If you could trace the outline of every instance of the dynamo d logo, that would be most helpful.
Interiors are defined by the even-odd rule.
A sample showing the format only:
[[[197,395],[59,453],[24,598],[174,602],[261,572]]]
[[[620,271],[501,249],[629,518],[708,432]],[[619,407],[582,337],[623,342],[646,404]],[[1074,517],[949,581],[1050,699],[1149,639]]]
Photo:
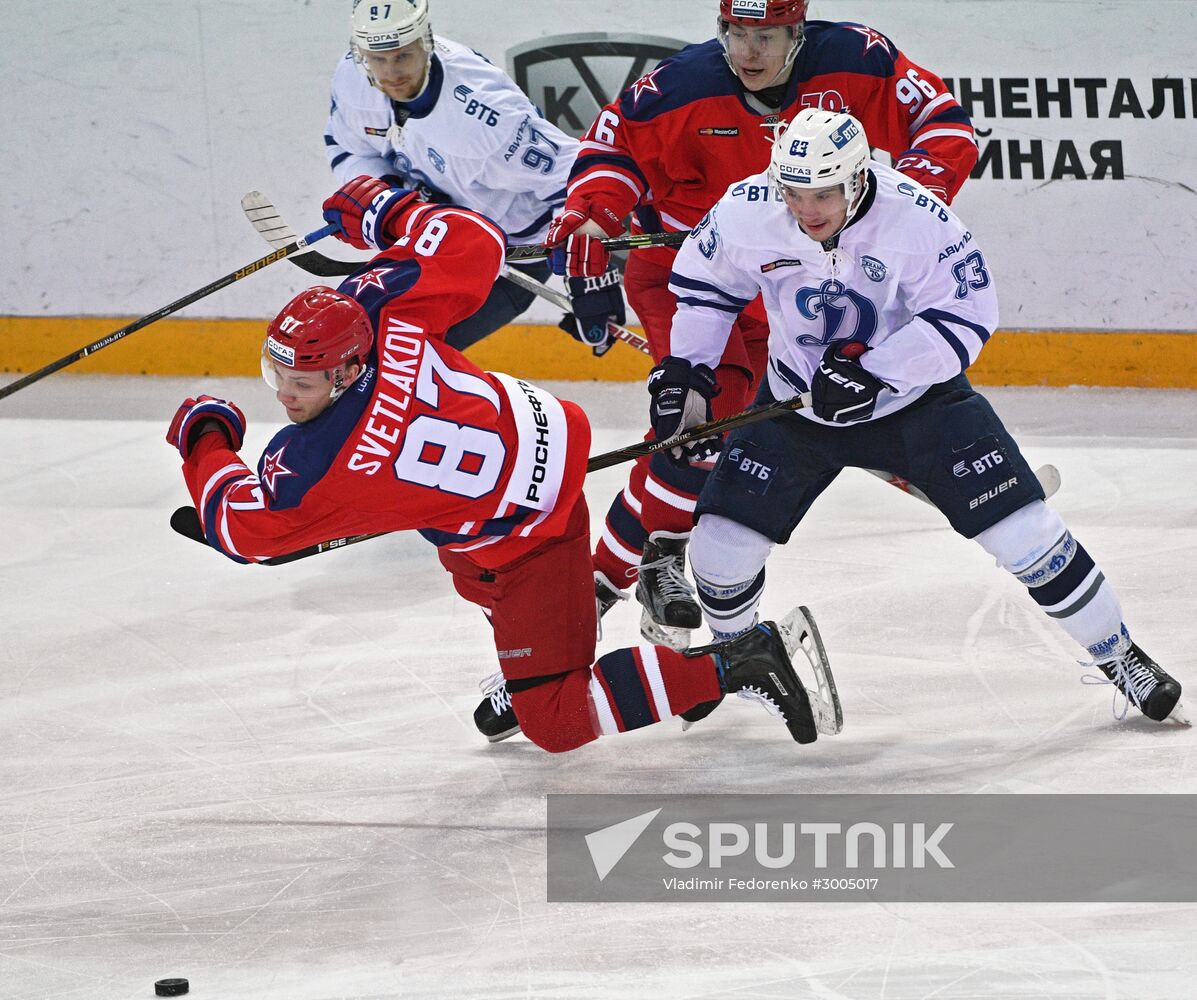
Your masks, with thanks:
[[[515,46],[507,52],[508,72],[519,87],[543,111],[544,118],[572,137],[580,137],[597,117],[602,107],[614,99],[659,61],[675,53],[688,43],[670,38],[593,32],[546,37]]]

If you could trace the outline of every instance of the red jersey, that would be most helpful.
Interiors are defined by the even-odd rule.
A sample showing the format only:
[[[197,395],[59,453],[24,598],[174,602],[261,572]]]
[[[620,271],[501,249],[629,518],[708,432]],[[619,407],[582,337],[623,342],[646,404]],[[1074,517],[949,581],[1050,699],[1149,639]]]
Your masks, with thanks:
[[[871,145],[890,152],[897,170],[930,187],[943,190],[949,202],[964,183],[978,157],[971,120],[938,76],[913,63],[883,34],[860,24],[809,21],[779,111],[768,115],[752,108],[717,39],[686,47],[632,84],[615,102],[606,106],[586,134],[572,172],[566,207],[582,208],[588,202],[602,203],[622,217],[636,209],[634,229],[675,231],[693,228],[732,183],[768,168],[773,131],[765,126],[788,120],[806,106],[849,112],[863,123]],[[667,266],[677,251],[657,248],[640,252]]]
[[[443,342],[445,330],[474,312],[486,300],[504,264],[504,233],[477,213],[451,206],[417,205],[406,213],[401,239],[343,282],[339,290],[363,304],[375,328],[375,342],[364,372],[323,412],[310,422],[288,426],[275,435],[252,473],[220,435],[203,435],[183,469],[208,542],[238,562],[258,561],[336,537],[365,533],[417,529],[435,544],[466,554],[483,566],[501,566],[562,531],[583,484],[589,447],[589,426],[581,409],[531,384],[500,373],[486,373]]]

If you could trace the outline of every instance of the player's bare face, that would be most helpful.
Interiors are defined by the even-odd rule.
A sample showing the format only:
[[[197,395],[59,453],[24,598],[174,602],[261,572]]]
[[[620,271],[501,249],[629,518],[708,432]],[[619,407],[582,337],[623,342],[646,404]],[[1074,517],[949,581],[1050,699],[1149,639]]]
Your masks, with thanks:
[[[294,423],[301,424],[318,417],[332,402],[333,373],[327,371],[305,372],[290,372],[274,366],[272,376],[268,381],[276,391],[276,397],[286,410],[288,418]]]
[[[842,184],[835,187],[812,190],[803,190],[787,186],[783,186],[783,196],[788,209],[803,231],[813,239],[822,241],[830,238],[840,231],[847,221],[848,203]]]
[[[424,42],[420,40],[398,49],[380,52],[364,51],[364,58],[377,87],[392,100],[401,102],[414,99],[423,87],[428,68],[428,57]]]
[[[785,26],[756,28],[735,24],[727,24],[726,44],[729,61],[747,90],[757,91],[782,82],[781,77],[794,42],[793,29]]]

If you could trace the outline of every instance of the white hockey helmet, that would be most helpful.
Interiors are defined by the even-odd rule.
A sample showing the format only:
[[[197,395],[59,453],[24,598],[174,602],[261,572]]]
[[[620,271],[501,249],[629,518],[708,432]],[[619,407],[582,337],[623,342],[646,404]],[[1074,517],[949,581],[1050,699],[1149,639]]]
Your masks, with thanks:
[[[351,16],[351,48],[355,61],[370,80],[371,84],[377,86],[364,57],[365,52],[383,52],[401,48],[421,40],[430,62],[433,50],[433,39],[428,0],[392,0],[388,2],[377,0],[353,0]]]
[[[791,121],[777,132],[774,140],[769,169],[770,178],[781,193],[783,189],[813,190],[842,185],[848,204],[847,221],[852,218],[865,193],[870,149],[863,125],[856,118],[846,113],[807,108],[799,111]]]

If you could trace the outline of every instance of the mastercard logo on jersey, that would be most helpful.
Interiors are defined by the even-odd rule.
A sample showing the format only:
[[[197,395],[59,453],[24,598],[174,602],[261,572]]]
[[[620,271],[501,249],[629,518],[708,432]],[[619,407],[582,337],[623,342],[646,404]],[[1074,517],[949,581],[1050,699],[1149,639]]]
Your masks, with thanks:
[[[740,130],[736,127],[706,127],[698,129],[698,134],[704,136],[711,136],[734,137],[740,135]]]

